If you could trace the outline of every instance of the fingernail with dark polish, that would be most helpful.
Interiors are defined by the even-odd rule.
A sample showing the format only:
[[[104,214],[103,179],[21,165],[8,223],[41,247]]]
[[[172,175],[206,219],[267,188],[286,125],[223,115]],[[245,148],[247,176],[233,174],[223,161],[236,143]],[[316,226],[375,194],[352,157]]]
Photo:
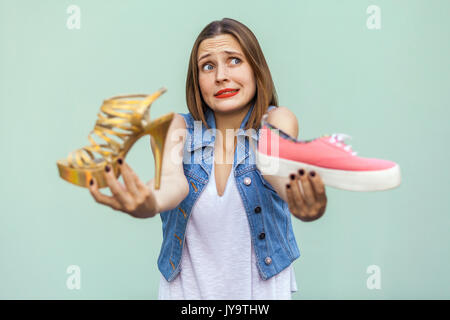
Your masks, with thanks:
[[[286,188],[289,189],[290,187],[289,183],[288,185],[287,183]]]
[[[105,166],[105,171],[108,172],[110,171],[110,167],[109,166]]]
[[[121,158],[120,158],[116,161],[120,164],[118,165],[122,165],[123,162]]]
[[[92,178],[89,183],[91,186],[94,184],[94,180]]]
[[[290,177],[291,180],[294,180],[295,179],[295,175],[293,174],[291,174]]]
[[[314,177],[315,176],[315,172],[313,171],[311,171],[310,174],[311,177]]]
[[[301,177],[302,176],[304,175],[304,171],[305,170],[301,169],[298,171]]]

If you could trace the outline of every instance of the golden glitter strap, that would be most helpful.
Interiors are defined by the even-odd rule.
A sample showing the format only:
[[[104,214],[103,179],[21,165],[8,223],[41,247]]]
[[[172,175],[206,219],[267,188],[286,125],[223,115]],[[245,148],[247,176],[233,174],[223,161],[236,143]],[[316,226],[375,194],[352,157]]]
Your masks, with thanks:
[[[148,106],[158,97],[167,90],[163,88],[151,95],[140,94],[117,96],[106,99],[101,107],[94,129],[89,133],[88,138],[91,145],[76,150],[70,153],[67,158],[69,165],[73,168],[82,168],[87,169],[97,167],[105,161],[111,161],[111,159],[117,157],[123,150],[124,144],[121,142],[125,141],[131,136],[143,131],[145,125],[150,124],[150,119],[148,113]],[[99,144],[93,139],[92,134],[107,142],[103,144]],[[102,159],[95,159],[95,153],[100,154]],[[119,142],[110,137],[115,137],[123,141]]]

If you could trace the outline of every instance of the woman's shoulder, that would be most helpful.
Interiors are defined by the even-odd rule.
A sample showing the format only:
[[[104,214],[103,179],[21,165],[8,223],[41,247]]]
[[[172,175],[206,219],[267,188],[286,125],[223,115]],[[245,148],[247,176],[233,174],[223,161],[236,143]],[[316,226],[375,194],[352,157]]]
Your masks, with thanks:
[[[270,114],[277,114],[287,116],[295,116],[295,115],[288,107],[282,106],[278,106],[270,105],[267,112]]]
[[[268,111],[268,116],[266,121],[285,132],[291,136],[297,139],[299,129],[298,126],[298,121],[296,116],[294,112],[292,112],[289,108],[282,106],[278,106]]]
[[[194,121],[193,117],[190,112],[187,113],[176,113],[175,116],[174,121],[176,117],[177,119],[177,121],[181,124],[182,121],[184,124],[184,128],[186,128],[193,127],[193,123]]]
[[[174,116],[170,125],[169,132],[179,131],[180,130],[186,130],[187,128],[187,124],[186,120],[181,113],[174,113]]]

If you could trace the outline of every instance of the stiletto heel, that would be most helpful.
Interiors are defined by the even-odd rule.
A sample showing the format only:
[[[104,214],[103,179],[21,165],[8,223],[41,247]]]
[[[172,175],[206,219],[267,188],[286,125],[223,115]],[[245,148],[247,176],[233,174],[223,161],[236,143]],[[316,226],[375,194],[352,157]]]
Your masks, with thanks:
[[[118,96],[104,100],[94,128],[87,137],[92,144],[76,150],[70,153],[66,159],[58,160],[57,165],[61,178],[75,185],[88,188],[90,180],[94,178],[99,188],[107,187],[107,183],[104,177],[104,169],[107,164],[112,169],[117,179],[120,175],[120,170],[116,160],[120,158],[124,159],[131,148],[142,136],[149,134],[155,138],[156,145],[155,156],[155,189],[159,189],[161,176],[163,152],[167,133],[174,116],[173,112],[162,116],[150,122],[149,112],[151,105],[166,89],[162,88],[150,96],[142,94]],[[99,144],[92,138],[91,133],[104,140],[107,144]],[[116,141],[108,136],[114,136],[120,138],[122,142]],[[101,158],[95,158],[94,153],[100,154]]]
[[[169,128],[175,114],[171,113],[158,118],[150,123],[147,130],[151,136],[155,139],[155,189],[160,189],[160,183],[162,167],[162,163],[165,143],[167,135]]]

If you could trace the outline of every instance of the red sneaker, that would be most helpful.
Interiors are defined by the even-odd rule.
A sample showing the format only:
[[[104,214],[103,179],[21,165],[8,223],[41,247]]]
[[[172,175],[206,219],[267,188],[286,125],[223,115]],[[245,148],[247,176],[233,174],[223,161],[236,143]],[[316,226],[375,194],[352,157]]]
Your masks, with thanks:
[[[356,152],[352,151],[351,146],[345,144],[344,140],[352,137],[345,134],[339,134],[326,135],[312,140],[302,141],[294,139],[279,129],[266,122],[264,117],[262,123],[258,146],[256,153],[256,165],[262,174],[288,177],[292,173],[302,168],[308,171],[314,170],[321,178],[324,184],[328,186],[351,191],[377,191],[395,188],[401,184],[400,166],[394,162],[380,159],[358,157]]]

